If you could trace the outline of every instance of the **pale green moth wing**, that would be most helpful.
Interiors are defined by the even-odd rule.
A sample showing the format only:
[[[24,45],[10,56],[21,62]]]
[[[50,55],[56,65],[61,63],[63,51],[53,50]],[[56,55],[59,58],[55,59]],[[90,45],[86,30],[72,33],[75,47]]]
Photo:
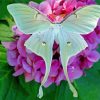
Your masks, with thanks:
[[[71,83],[69,79],[68,74],[67,67],[69,58],[75,55],[83,50],[87,47],[87,44],[83,37],[79,34],[69,33],[68,34],[67,30],[65,30],[62,28],[61,28],[59,33],[58,36],[58,40],[60,48],[60,55],[63,68],[64,72],[70,88],[73,93],[73,96],[76,97],[78,96],[76,89],[74,87]]]
[[[39,32],[44,32],[45,30],[45,28],[49,28],[50,24],[50,22],[51,21],[47,20],[46,16],[44,16],[40,14],[39,13],[36,9],[33,9],[26,5],[22,4],[11,4],[7,6],[8,10],[13,17],[15,21],[17,26],[23,33],[28,34],[33,34]]]
[[[25,44],[26,48],[31,50],[33,52],[40,56],[44,59],[46,66],[46,70],[45,75],[42,81],[39,91],[39,97],[40,99],[43,95],[42,87],[46,81],[48,77],[50,70],[51,63],[52,59],[52,49],[54,41],[54,34],[52,34],[52,29],[50,28],[51,22],[46,18],[47,17],[40,14],[39,13],[36,9],[33,9],[26,5],[22,4],[12,4],[7,6],[8,10],[12,16],[13,16],[18,28],[23,32],[26,34],[32,34],[32,36],[27,40]]]
[[[91,6],[87,6],[83,8],[82,8],[79,10],[77,10],[72,14],[65,18],[65,20],[61,23],[64,29],[66,29],[67,32],[70,33],[85,34],[87,34],[93,31],[96,26],[98,21],[100,17],[100,6],[98,5],[89,5]]]
[[[52,49],[54,41],[54,35],[52,29],[46,30],[45,28],[45,32],[43,34],[39,33],[35,34],[31,34],[33,35],[26,41],[25,46],[33,52],[40,56],[44,59],[46,67],[46,70],[45,75],[41,83],[41,85],[42,87],[47,80],[50,70],[50,69],[52,58],[53,53],[52,55]],[[39,94],[39,98],[41,98],[43,95],[42,89],[40,86]]]

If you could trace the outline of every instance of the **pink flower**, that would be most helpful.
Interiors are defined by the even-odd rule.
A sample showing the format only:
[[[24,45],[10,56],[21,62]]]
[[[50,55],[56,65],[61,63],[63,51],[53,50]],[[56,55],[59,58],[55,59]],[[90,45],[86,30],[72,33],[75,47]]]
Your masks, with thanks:
[[[95,30],[97,36],[97,40],[99,44],[100,42],[100,21],[99,19],[98,25],[95,29]]]
[[[33,2],[30,2],[29,5],[30,7],[34,8],[34,7],[43,13],[50,18],[53,22],[56,21],[57,22],[58,20],[58,22],[62,20],[65,15],[71,13],[73,10],[75,6],[76,8],[76,3],[77,5],[76,0],[71,1],[73,0],[70,1],[70,0],[68,2],[65,0],[47,0],[45,1],[44,1],[41,3],[39,5]]]
[[[89,34],[83,36],[87,42],[88,43],[88,47],[91,49],[95,49],[98,45],[98,37],[96,32],[94,32],[96,31],[92,32]]]
[[[13,76],[18,76],[23,74],[25,77],[25,81],[28,82],[34,80],[37,82],[41,83],[45,73],[45,63],[43,59],[25,48],[24,44],[26,40],[30,37],[30,35],[26,35],[19,30],[16,26],[13,26],[12,30],[15,34],[15,38],[17,38],[15,42],[3,42],[2,44],[8,49],[7,53],[7,57],[9,65],[14,66],[14,68],[15,72],[14,72]],[[70,59],[68,65],[68,74],[71,81],[76,80],[74,79],[80,78],[83,74],[85,69],[91,68],[93,66],[94,62],[96,62],[100,59],[100,55],[96,50],[98,46],[98,43],[100,43],[100,26],[98,22],[98,25],[94,31],[87,35],[85,35],[83,36],[85,40],[86,40],[88,44],[88,48],[77,55],[71,58]],[[38,4],[34,2],[30,2],[29,5],[31,8],[35,8],[40,11],[49,18],[53,21],[61,21],[66,15],[71,13],[74,10],[80,7],[82,7],[86,5],[94,4],[95,2],[92,0],[52,0],[46,0],[39,4]],[[59,52],[58,47],[59,47],[55,42],[53,49],[53,57],[50,74],[48,79],[44,86],[47,87],[53,83],[56,83],[56,85],[59,85],[62,80],[66,80],[59,58]]]
[[[95,50],[91,50],[87,49],[85,50],[78,55],[77,56],[77,61],[76,61],[78,65],[78,67],[79,65],[82,70],[89,68],[91,68],[93,66],[94,62],[97,62],[100,58],[100,54]]]

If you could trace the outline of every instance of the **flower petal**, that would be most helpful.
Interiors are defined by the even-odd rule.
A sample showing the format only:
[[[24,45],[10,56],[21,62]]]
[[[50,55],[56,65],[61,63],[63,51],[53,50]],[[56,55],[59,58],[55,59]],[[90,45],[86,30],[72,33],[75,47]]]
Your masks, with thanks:
[[[50,4],[46,1],[42,2],[39,6],[39,10],[42,12],[46,15],[48,15],[52,13],[52,10]]]
[[[45,88],[49,87],[54,81],[54,79],[50,77],[48,77],[48,79],[44,85]]]
[[[78,78],[82,76],[83,75],[83,71],[77,66],[78,67],[74,66],[68,66],[68,74],[71,81],[73,81],[73,80]]]
[[[14,66],[18,65],[17,64],[18,53],[17,50],[13,50],[12,52],[12,50],[8,50],[7,53],[7,58],[9,65]]]
[[[27,73],[23,74],[25,75],[25,81],[28,82],[32,81],[34,78],[32,75],[33,74]]]
[[[25,41],[30,37],[27,35],[21,35],[18,41],[17,46],[19,52],[21,56],[26,57],[26,49],[24,45]]]
[[[58,68],[59,70],[60,65],[59,61],[55,60],[54,59],[51,65],[51,68],[49,76],[52,77],[56,77],[58,73]]]
[[[30,7],[38,9],[39,5],[38,3],[31,1],[30,0],[29,5]]]
[[[90,51],[92,52],[88,55],[87,59],[92,62],[97,62],[100,58],[100,54],[96,51]]]
[[[15,77],[23,74],[24,72],[23,68],[20,68],[20,69],[16,71],[13,75],[14,77],[15,75]]]
[[[32,67],[27,64],[25,60],[23,60],[22,63],[23,68],[27,73],[31,73],[32,71]]]
[[[12,50],[16,49],[17,45],[17,42],[2,42],[2,45],[6,48],[10,50]]]

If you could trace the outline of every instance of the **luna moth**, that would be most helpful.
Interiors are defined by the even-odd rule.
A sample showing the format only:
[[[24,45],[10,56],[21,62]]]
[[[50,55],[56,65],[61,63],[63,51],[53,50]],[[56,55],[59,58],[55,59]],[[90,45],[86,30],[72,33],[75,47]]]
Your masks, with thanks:
[[[41,12],[34,8],[30,8],[29,6],[22,4],[11,4],[7,6],[8,10],[13,17],[15,21],[17,26],[23,33],[27,34],[31,34],[30,38],[26,41],[24,45],[25,45],[27,49],[29,49],[36,54],[40,56],[44,59],[46,67],[46,70],[45,75],[41,83],[41,85],[39,91],[39,97],[41,98],[43,94],[42,89],[42,87],[45,83],[48,78],[49,73],[52,60],[53,53],[52,49],[53,47],[54,41],[58,42],[60,49],[60,55],[61,61],[66,78],[68,82],[70,88],[73,93],[73,96],[77,98],[78,94],[76,90],[72,84],[68,76],[67,66],[69,58],[75,55],[83,50],[88,46],[86,42],[82,36],[80,35],[83,34],[87,34],[93,31],[96,26],[98,21],[100,17],[100,6],[98,5],[92,5],[81,8],[77,10],[76,10],[69,15],[65,15],[67,16],[60,22],[53,22],[46,16],[41,13]]]

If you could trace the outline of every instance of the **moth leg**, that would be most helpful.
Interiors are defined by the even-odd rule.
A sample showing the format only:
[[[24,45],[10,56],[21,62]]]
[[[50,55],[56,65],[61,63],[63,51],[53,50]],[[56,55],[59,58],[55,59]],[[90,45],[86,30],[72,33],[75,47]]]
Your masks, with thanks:
[[[38,12],[35,14],[35,18],[37,18],[39,14],[39,12]]]
[[[74,14],[76,17],[77,19],[78,17],[78,16],[75,12]]]

